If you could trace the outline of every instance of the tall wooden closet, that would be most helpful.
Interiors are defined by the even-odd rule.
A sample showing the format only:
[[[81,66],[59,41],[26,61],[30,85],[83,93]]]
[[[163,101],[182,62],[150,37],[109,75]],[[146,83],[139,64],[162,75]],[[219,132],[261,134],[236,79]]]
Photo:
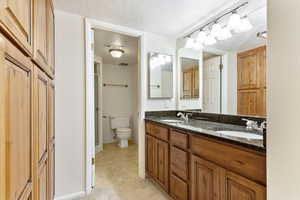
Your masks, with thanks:
[[[237,90],[238,96],[238,114],[245,115],[266,116],[266,45],[258,48],[249,50],[238,54],[238,81],[237,85],[238,91]]]
[[[54,71],[55,67],[54,56],[54,12],[52,0],[2,0],[0,4],[0,200],[54,200],[54,159],[55,145],[54,122],[54,98],[55,92]]]

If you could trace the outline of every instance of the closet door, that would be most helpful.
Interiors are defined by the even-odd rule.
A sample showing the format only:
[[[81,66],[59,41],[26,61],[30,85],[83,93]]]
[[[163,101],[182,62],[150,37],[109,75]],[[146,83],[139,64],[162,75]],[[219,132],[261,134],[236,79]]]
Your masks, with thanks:
[[[32,159],[33,146],[32,137],[33,133],[32,126],[32,105],[33,67],[31,61],[0,34],[0,117],[0,189],[0,199],[11,200],[28,199],[32,191],[33,172]]]
[[[47,58],[48,54],[47,53],[47,0],[33,0],[34,2],[34,10],[33,14],[34,18],[34,54],[33,54],[35,62],[41,67],[45,70],[47,70]]]
[[[259,55],[258,50],[251,50],[246,52],[238,54],[238,89],[254,89],[259,87],[259,80],[258,76],[259,72]]]
[[[27,54],[31,55],[32,51],[32,10],[33,0],[2,0],[0,4],[0,24],[1,28],[15,40],[18,44],[20,46],[25,50]]]
[[[48,129],[48,97],[48,78],[36,65],[35,67],[35,94],[34,92],[35,98],[35,115],[36,133],[35,133],[37,152],[37,160],[38,164],[46,155],[48,142],[48,133],[47,135]]]
[[[48,198],[48,191],[47,184],[48,180],[47,167],[47,160],[43,160],[41,163],[40,167],[39,165],[37,180],[37,200],[47,200]]]
[[[49,148],[48,168],[49,171],[48,172],[49,176],[48,181],[48,196],[49,196],[48,200],[54,200],[55,188],[55,178],[54,180],[55,174],[55,146],[53,143]]]
[[[53,5],[52,0],[47,0],[47,49],[48,67],[47,72],[50,76],[54,77],[55,69],[55,53],[54,55],[55,47],[55,38],[54,13]]]

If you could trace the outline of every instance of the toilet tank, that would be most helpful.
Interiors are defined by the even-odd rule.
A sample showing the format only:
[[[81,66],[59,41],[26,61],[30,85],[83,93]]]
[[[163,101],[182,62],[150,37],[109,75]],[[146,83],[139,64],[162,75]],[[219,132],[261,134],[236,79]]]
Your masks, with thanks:
[[[129,128],[129,121],[130,121],[129,117],[112,117],[110,118],[111,122],[111,127],[112,129],[121,128]]]

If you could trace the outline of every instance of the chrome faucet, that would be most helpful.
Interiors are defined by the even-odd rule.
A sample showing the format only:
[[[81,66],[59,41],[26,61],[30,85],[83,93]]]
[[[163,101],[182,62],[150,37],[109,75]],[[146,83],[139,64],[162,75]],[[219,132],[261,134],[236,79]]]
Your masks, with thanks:
[[[188,123],[189,119],[190,116],[191,118],[192,114],[193,113],[187,113],[185,114],[181,112],[179,112],[178,114],[177,112],[177,117],[180,117],[181,121],[182,120],[186,123]]]
[[[268,122],[264,121],[259,125],[261,126],[258,126],[258,122],[254,121],[255,120],[251,120],[244,118],[241,120],[246,121],[246,129],[251,130],[257,130],[262,132],[264,128],[265,130],[267,123]]]

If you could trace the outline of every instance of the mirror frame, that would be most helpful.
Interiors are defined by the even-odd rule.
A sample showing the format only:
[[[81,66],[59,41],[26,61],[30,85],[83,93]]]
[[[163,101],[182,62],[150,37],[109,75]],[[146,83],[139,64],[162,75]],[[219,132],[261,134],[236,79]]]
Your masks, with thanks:
[[[173,55],[162,53],[151,51],[152,52],[148,52],[148,68],[147,73],[148,71],[148,78],[147,76],[148,80],[147,82],[148,86],[148,99],[157,100],[162,99],[160,100],[166,99],[170,99],[174,98],[174,64]],[[151,54],[154,54],[152,53],[158,54],[162,54],[168,56],[172,57],[171,58],[172,72],[172,92],[171,96],[167,97],[151,97],[150,93],[151,93],[150,89],[151,89],[150,85],[151,77],[151,73],[150,60]]]

